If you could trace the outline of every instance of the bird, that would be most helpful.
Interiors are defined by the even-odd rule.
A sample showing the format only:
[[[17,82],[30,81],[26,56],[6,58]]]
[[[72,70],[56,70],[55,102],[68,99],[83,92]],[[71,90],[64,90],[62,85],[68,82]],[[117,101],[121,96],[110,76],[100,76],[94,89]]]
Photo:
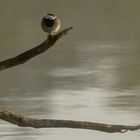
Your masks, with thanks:
[[[61,22],[60,18],[53,14],[49,13],[47,14],[42,18],[41,23],[41,27],[43,31],[51,35],[53,35],[58,32],[61,26]]]

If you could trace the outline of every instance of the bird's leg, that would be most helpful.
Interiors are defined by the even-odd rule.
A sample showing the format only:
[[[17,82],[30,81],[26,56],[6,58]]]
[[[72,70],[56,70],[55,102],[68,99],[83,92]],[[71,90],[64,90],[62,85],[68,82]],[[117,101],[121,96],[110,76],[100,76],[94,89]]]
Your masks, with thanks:
[[[48,38],[50,38],[54,35],[51,33],[50,33],[48,34]]]

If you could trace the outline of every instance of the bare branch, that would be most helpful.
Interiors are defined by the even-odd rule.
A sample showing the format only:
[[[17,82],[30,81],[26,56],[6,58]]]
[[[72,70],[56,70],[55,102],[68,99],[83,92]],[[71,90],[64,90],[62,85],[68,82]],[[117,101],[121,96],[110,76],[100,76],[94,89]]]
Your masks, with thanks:
[[[117,125],[105,124],[93,122],[80,121],[64,120],[46,119],[36,119],[25,117],[19,114],[11,112],[5,109],[0,107],[0,119],[4,120],[13,124],[23,127],[43,128],[70,128],[85,129],[96,130],[104,132],[113,133],[117,132],[124,133],[128,131],[128,130],[133,131],[138,130],[140,129],[140,125],[135,126]],[[57,40],[65,35],[69,30],[73,28],[74,27],[70,27],[52,36],[50,34],[47,39],[42,43],[34,48],[31,49],[15,57],[0,62],[0,71],[6,69],[22,64],[26,62],[32,58],[44,52],[55,44]]]
[[[124,133],[128,131],[128,130],[133,131],[138,130],[140,129],[140,125],[135,126],[117,125],[105,124],[92,122],[80,121],[64,120],[46,119],[34,119],[22,116],[22,115],[8,111],[8,110],[1,108],[0,109],[0,119],[4,120],[13,124],[23,127],[43,128],[70,128],[85,129],[96,130],[104,132],[113,133],[117,132]]]
[[[66,29],[65,29],[62,31],[54,35],[49,35],[47,39],[39,45],[19,55],[15,57],[5,60],[1,62],[0,63],[0,71],[6,69],[11,68],[9,67],[13,67],[17,65],[22,64],[26,62],[32,58],[44,52],[55,44],[57,40],[61,38],[62,37],[67,34],[67,32],[73,28],[74,27],[70,27]]]

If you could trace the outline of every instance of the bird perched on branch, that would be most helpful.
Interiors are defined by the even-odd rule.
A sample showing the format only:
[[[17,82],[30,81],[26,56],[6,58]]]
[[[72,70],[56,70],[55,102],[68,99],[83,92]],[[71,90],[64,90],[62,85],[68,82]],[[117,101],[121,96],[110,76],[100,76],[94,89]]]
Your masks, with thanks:
[[[51,13],[48,14],[42,18],[41,25],[41,29],[42,27],[43,31],[48,33],[52,35],[56,33],[56,31],[57,33],[60,28],[61,24],[61,23],[60,19],[56,16],[53,14],[49,14]]]

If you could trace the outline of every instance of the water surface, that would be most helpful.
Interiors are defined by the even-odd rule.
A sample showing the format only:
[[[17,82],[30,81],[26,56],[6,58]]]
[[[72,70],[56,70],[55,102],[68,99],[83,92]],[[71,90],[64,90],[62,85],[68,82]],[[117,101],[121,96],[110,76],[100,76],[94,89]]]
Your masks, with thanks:
[[[5,107],[12,111],[18,112],[29,117],[40,118],[45,118],[66,119],[91,121],[103,123],[134,125],[139,124],[140,108],[140,71],[140,67],[139,63],[140,59],[140,43],[139,39],[140,35],[139,1],[120,1],[104,0],[68,1],[64,0],[58,1],[53,0],[27,1],[28,0],[20,1],[16,0],[10,1],[1,1],[0,10],[0,59],[3,60],[14,56],[41,43],[47,36],[43,33],[40,27],[40,21],[42,16],[48,12],[53,12],[60,16],[62,20],[62,28],[73,25],[74,29],[66,36],[60,40],[49,50],[43,54],[34,58],[25,64],[5,70],[0,72],[0,102],[1,106]],[[125,134],[110,134],[96,131],[67,129],[43,129],[21,128],[8,123],[1,120],[0,133],[1,140],[21,140],[26,138],[28,140],[38,140],[47,139],[56,140],[60,139],[62,140],[81,139],[81,140],[98,138],[99,139],[116,140],[120,139],[124,140],[139,139],[139,131],[133,132],[129,132]]]

